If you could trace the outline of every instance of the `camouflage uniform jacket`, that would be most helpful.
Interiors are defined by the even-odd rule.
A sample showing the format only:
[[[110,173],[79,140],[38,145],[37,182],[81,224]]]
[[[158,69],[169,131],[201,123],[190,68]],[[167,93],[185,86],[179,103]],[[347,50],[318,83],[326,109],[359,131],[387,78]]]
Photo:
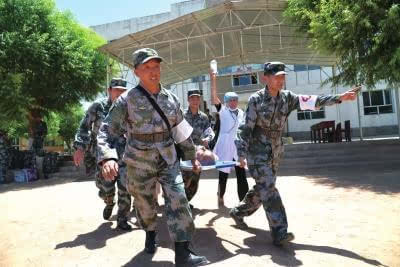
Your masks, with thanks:
[[[249,165],[262,165],[272,162],[272,167],[278,168],[280,158],[283,152],[283,144],[281,139],[284,128],[288,117],[292,111],[300,108],[299,100],[299,96],[288,90],[281,90],[278,96],[274,97],[270,95],[267,88],[255,92],[249,99],[245,116],[245,120],[239,128],[237,138],[235,142],[238,150],[239,157],[247,158]],[[319,95],[315,105],[319,107],[341,103],[339,99],[340,95]]]
[[[88,109],[84,117],[81,122],[78,130],[75,137],[74,146],[75,149],[81,149],[85,151],[89,149],[94,157],[96,157],[97,137],[98,132],[102,122],[109,112],[112,105],[112,101],[108,98],[104,98],[104,99],[94,102]],[[119,159],[121,159],[124,152],[126,141],[123,133],[121,135],[112,139],[112,146],[118,150]]]
[[[117,155],[115,150],[110,144],[110,138],[120,135],[126,128],[127,145],[125,149],[124,162],[133,167],[152,171],[157,170],[158,159],[163,158],[168,165],[173,165],[177,159],[176,151],[172,137],[170,136],[161,141],[151,142],[145,142],[139,139],[134,135],[147,136],[152,136],[156,133],[164,133],[168,135],[168,130],[167,126],[156,110],[153,107],[144,94],[135,87],[120,96],[113,106],[102,125],[98,136],[99,162],[106,159],[116,159]],[[162,87],[159,93],[152,96],[160,107],[168,119],[172,128],[184,119],[178,98],[173,94]],[[184,156],[184,160],[190,160],[195,158],[195,148],[191,137],[179,144]]]
[[[190,109],[189,107],[184,113],[184,117],[193,128],[193,133],[192,131],[191,137],[195,145],[202,145],[202,140],[205,139],[209,142],[214,138],[214,133],[211,127],[210,122],[207,115],[203,112],[199,110],[197,114],[193,114]]]
[[[7,141],[6,137],[0,135],[0,166],[5,167],[7,167],[9,162],[9,145]]]
[[[35,126],[33,130],[33,138],[44,138],[47,134],[48,130],[47,125],[44,121],[39,121]]]

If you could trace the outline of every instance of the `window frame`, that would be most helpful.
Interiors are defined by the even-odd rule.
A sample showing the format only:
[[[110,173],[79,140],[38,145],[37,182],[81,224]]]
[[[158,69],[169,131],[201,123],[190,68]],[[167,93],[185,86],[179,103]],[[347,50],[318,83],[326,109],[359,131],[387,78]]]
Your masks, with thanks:
[[[242,87],[247,86],[251,86],[259,84],[259,73],[257,72],[250,72],[250,73],[232,74],[231,76],[231,80],[232,88]],[[250,82],[249,84],[245,84],[241,85],[240,82],[240,76],[245,76],[243,75],[248,75],[250,80]],[[234,81],[236,77],[239,78],[239,85],[235,85],[235,83]],[[253,77],[257,78],[256,79],[256,83],[253,83]]]
[[[297,110],[297,119],[298,121],[305,120],[310,120],[325,119],[326,117],[325,109],[326,108],[322,107],[318,110],[314,110],[316,111],[310,110]],[[320,113],[322,112],[323,116],[324,117],[313,118],[313,114]],[[299,114],[300,115],[303,114],[304,116],[304,118],[302,119],[299,118]]]
[[[388,88],[389,89],[384,89],[369,91],[362,92],[363,106],[364,116],[374,115],[389,114],[394,113],[393,102],[393,98],[392,89]],[[381,93],[381,96],[383,101],[383,105],[373,105],[372,102],[371,94],[372,92],[377,93]],[[391,107],[391,112],[381,112],[380,109],[381,107],[382,109],[385,107]],[[366,93],[367,95],[368,93],[368,99],[369,105],[365,105],[364,97]],[[386,97],[386,93],[390,93],[389,94],[390,103],[386,103],[387,101]],[[366,111],[367,109],[371,109],[370,110],[374,109],[377,111],[375,112],[371,112],[371,110],[368,114]]]

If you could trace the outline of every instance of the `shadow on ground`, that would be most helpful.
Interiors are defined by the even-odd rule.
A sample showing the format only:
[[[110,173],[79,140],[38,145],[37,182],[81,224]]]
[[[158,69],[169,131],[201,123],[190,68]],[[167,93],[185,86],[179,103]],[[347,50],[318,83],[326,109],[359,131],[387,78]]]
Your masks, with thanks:
[[[296,258],[296,250],[305,250],[312,251],[317,253],[332,254],[357,260],[373,266],[385,266],[377,260],[367,258],[349,250],[327,246],[320,245],[302,244],[293,242],[283,247],[277,247],[273,245],[269,232],[264,230],[254,228],[250,228],[246,231],[254,235],[254,236],[245,239],[244,243],[248,248],[242,248],[236,251],[239,254],[247,254],[251,256],[259,256],[270,255],[273,262],[278,265],[285,266],[300,266],[304,264],[300,260]]]
[[[56,245],[55,249],[67,248],[71,248],[81,246],[83,246],[90,250],[99,249],[105,247],[108,240],[116,237],[123,234],[127,234],[132,232],[122,231],[111,227],[113,222],[106,222],[101,224],[98,228],[93,231],[86,233],[78,235],[74,240],[61,243]],[[137,228],[133,228],[133,231],[140,230]]]
[[[215,230],[211,227],[205,228],[197,228],[193,240],[193,250],[199,255],[206,256],[211,263],[218,263],[240,254],[244,254],[257,257],[269,255],[274,263],[281,266],[299,266],[303,265],[302,261],[296,258],[296,250],[306,250],[318,253],[331,254],[354,259],[373,266],[383,266],[379,261],[367,258],[349,250],[327,246],[296,243],[291,243],[283,247],[277,247],[273,246],[269,231],[255,228],[250,228],[246,231],[254,236],[244,239],[245,246],[240,245],[219,236]],[[163,266],[168,267],[173,266],[173,258],[169,261],[152,261],[154,255],[149,255],[142,251],[122,266],[129,267],[140,266],[159,267]],[[160,247],[173,250],[174,245],[169,236],[165,218],[159,217],[157,241]],[[220,210],[201,210],[195,209],[194,214],[201,215],[210,212],[218,214],[208,223],[212,224],[216,219],[228,216],[227,207]],[[236,248],[234,253],[226,249],[224,244]]]
[[[0,184],[0,193],[11,191],[29,190],[39,188],[52,186],[64,184],[74,182],[81,182],[94,181],[94,177],[80,177],[78,178],[59,178],[41,179],[33,182],[25,183],[16,183]]]
[[[380,166],[382,167],[360,169],[354,168],[350,168],[343,169],[339,168],[335,169],[313,169],[297,171],[293,170],[287,170],[279,171],[278,176],[303,176],[312,180],[316,183],[329,186],[334,188],[338,187],[347,188],[353,188],[385,194],[395,194],[400,193],[400,166]]]
[[[219,219],[224,218],[230,218],[229,211],[231,210],[225,206],[221,206],[220,208],[216,209],[200,209],[194,208],[192,212],[193,217],[195,220],[196,216],[203,216],[209,213],[215,214],[209,221],[206,225],[209,226],[213,226],[215,222]]]

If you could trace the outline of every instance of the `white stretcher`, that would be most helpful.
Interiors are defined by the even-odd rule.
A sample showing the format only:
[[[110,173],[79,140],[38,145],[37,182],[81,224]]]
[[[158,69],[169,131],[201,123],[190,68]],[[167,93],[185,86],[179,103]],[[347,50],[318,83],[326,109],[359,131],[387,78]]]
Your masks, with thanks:
[[[223,161],[217,160],[215,164],[213,165],[202,165],[201,167],[202,171],[224,168],[229,167],[233,167],[240,164],[238,163],[240,162],[232,161]],[[180,164],[182,170],[192,170],[192,166],[191,161],[181,161]]]

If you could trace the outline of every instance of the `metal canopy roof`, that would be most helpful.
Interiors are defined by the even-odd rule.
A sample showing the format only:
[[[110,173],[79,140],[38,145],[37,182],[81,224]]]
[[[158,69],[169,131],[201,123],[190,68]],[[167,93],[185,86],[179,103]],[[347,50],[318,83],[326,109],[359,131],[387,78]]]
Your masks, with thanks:
[[[162,82],[166,85],[191,78],[208,72],[210,59],[217,59],[219,68],[235,65],[258,63],[263,63],[267,61],[281,61],[287,64],[297,64],[334,65],[336,58],[332,55],[321,55],[309,48],[310,40],[306,35],[302,35],[296,32],[296,25],[288,25],[283,21],[282,13],[287,5],[287,1],[271,0],[244,0],[240,1],[226,1],[221,4],[185,15],[165,23],[134,34],[129,34],[106,45],[102,46],[100,50],[110,55],[122,63],[132,68],[132,53],[137,49],[145,47],[155,48],[164,59],[162,78]]]

